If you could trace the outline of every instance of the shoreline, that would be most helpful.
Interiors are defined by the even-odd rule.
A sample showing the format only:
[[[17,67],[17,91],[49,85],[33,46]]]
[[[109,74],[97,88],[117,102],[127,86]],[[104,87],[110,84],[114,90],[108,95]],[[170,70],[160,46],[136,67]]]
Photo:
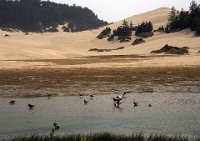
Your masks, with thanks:
[[[135,93],[166,93],[170,92],[199,93],[200,91],[200,66],[190,66],[168,67],[113,67],[79,68],[31,68],[9,69],[4,70],[0,69],[0,98],[27,98],[46,97],[49,93],[55,96],[78,96],[79,94],[88,95],[92,94],[95,95],[119,94],[125,91],[129,91]]]

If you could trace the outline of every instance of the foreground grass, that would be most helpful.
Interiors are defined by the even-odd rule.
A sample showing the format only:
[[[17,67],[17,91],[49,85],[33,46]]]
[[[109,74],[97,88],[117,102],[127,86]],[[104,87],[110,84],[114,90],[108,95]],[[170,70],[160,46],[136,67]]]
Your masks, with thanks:
[[[20,137],[13,139],[9,140],[12,141],[186,141],[190,140],[186,137],[178,136],[173,136],[173,137],[165,135],[153,135],[147,136],[147,137],[142,134],[128,135],[116,135],[109,133],[97,133],[97,134],[79,135],[58,136],[53,137],[45,136],[38,136],[24,137]],[[200,141],[200,139],[194,139],[194,141]]]

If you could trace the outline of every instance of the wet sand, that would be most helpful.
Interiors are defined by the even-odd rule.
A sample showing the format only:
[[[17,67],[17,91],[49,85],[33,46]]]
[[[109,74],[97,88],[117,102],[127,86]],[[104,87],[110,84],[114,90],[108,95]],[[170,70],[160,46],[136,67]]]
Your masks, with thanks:
[[[40,67],[4,69],[0,69],[0,97],[7,97],[11,98],[18,97],[45,97],[49,93],[55,96],[69,96],[82,94],[87,95],[94,94],[92,95],[113,94],[121,93],[125,91],[130,92],[143,93],[182,92],[193,93],[200,92],[200,66],[163,66],[155,66],[157,67],[150,66],[142,67],[144,66],[134,67],[107,67],[101,66],[101,62],[98,62],[98,57],[92,58],[91,57],[88,59],[79,59],[71,61],[61,60],[24,60],[22,61],[39,62],[47,62],[56,63],[58,66],[50,67]],[[131,56],[121,56],[109,58],[104,56],[102,60],[101,56],[99,60],[109,63],[114,62],[120,59],[122,64],[134,59],[138,61],[136,57],[131,60],[127,59]],[[96,64],[96,67],[64,67],[62,66],[82,64],[83,65],[88,63],[99,63],[99,65]],[[147,58],[144,56],[143,60]]]

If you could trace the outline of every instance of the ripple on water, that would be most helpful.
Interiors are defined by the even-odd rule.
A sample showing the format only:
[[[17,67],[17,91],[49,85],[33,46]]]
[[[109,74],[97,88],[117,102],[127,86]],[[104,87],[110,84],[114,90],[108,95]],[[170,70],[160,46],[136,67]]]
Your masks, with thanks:
[[[58,122],[61,128],[57,134],[86,133],[107,131],[117,133],[136,133],[140,132],[147,133],[184,134],[183,135],[195,136],[200,134],[199,126],[200,127],[200,93],[128,93],[124,101],[120,106],[120,108],[116,108],[113,106],[112,97],[116,95],[106,95],[96,96],[91,101],[87,95],[82,98],[76,96],[62,97],[54,97],[51,99],[46,98],[16,99],[16,103],[14,106],[9,104],[10,99],[0,99],[0,138],[7,138],[22,135],[41,134],[49,134],[53,122]],[[28,102],[37,106],[32,110],[28,110]],[[133,104],[133,100],[138,102],[139,106],[134,108]],[[90,100],[88,104],[84,106],[83,99]],[[153,107],[148,107],[149,102]]]

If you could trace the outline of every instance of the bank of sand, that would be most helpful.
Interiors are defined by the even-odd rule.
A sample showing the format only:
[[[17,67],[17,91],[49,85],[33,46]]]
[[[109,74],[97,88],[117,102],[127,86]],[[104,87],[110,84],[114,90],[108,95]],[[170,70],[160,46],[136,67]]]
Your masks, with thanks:
[[[200,41],[199,37],[195,37],[193,32],[188,29],[180,32],[167,34],[158,32],[152,37],[146,39],[146,43],[135,46],[131,46],[131,42],[124,43],[120,43],[116,40],[109,42],[105,39],[101,40],[96,39],[96,36],[102,31],[103,27],[98,29],[76,33],[65,33],[61,32],[57,33],[30,33],[27,35],[21,32],[15,33],[0,32],[0,40],[1,44],[0,51],[0,97],[31,97],[46,96],[47,93],[51,93],[56,96],[77,95],[80,93],[87,95],[92,94],[99,94],[120,93],[124,91],[145,92],[200,92],[200,77],[199,73],[200,59],[200,55],[198,52],[200,49]],[[161,8],[156,10],[131,17],[126,19],[136,25],[144,21],[152,21],[154,25],[154,29],[166,24],[170,8]],[[189,47],[189,55],[154,55],[149,53],[153,50],[159,49],[166,44],[182,47],[185,46]],[[124,49],[107,52],[92,52],[87,50],[92,48],[107,49],[114,49],[120,47],[124,47]],[[120,25],[122,21],[109,25],[113,29]],[[9,37],[4,37],[5,34],[9,34]],[[133,34],[132,41],[136,38]]]

